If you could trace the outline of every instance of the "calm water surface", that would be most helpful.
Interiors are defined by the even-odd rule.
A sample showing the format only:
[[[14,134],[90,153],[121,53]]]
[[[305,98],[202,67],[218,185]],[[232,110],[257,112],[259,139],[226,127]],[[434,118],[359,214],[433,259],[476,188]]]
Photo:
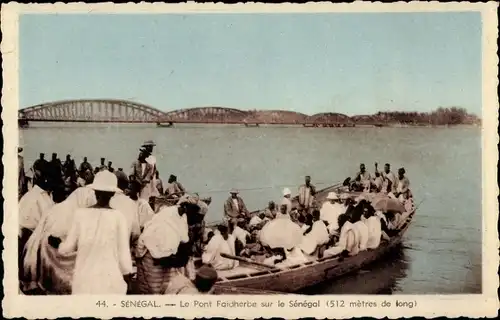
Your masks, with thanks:
[[[207,220],[219,220],[222,216],[223,201],[227,198],[229,189],[238,187],[249,209],[263,208],[271,200],[280,200],[282,188],[286,186],[296,192],[305,175],[311,175],[313,181],[319,188],[338,182],[355,173],[361,161],[373,172],[373,162],[378,162],[381,168],[388,161],[395,169],[405,166],[417,204],[423,200],[412,224],[405,236],[404,247],[391,258],[376,264],[351,277],[315,288],[315,292],[328,293],[393,293],[416,294],[481,293],[481,131],[477,128],[460,127],[454,128],[322,128],[276,127],[247,128],[236,126],[180,126],[173,128],[160,128],[138,125],[96,125],[34,124],[31,128],[20,131],[21,142],[24,146],[25,166],[29,167],[42,151],[48,159],[53,151],[63,160],[66,154],[71,154],[79,164],[85,155],[94,166],[102,156],[112,161],[115,168],[122,167],[128,172],[144,140],[152,139],[158,144],[155,152],[161,177],[165,180],[173,172],[188,190],[213,199]]]

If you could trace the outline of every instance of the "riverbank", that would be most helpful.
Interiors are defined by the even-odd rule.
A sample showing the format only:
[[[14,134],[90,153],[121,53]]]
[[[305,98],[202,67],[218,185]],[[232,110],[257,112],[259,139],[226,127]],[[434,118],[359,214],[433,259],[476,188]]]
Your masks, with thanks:
[[[30,122],[28,126],[19,126],[19,129],[23,130],[41,128],[88,128],[92,127],[97,128],[158,128],[162,129],[180,128],[187,129],[191,128],[230,127],[247,128],[251,129],[260,128],[317,128],[340,129],[373,128],[481,128],[481,124],[468,124],[446,125],[412,124],[400,124],[396,123],[380,124],[367,124],[365,123],[345,126],[337,125],[320,125],[315,126],[311,125],[293,124],[271,124],[267,123],[256,125],[233,124],[219,123],[210,124],[200,123],[174,123],[171,125],[163,125],[159,126],[155,123],[105,123],[83,122],[74,123],[66,122]]]

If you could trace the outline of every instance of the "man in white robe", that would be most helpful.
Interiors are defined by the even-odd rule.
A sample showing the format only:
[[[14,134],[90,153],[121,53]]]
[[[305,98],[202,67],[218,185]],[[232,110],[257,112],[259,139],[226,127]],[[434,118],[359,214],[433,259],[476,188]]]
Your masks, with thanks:
[[[23,228],[31,232],[35,229],[46,212],[55,204],[50,194],[47,184],[40,182],[36,185],[21,198],[19,204],[19,228],[20,226],[19,236],[21,236],[22,230]]]
[[[18,241],[18,259],[19,269],[18,276],[23,286],[30,282],[29,277],[23,271],[23,266],[25,258],[25,247],[35,230],[46,214],[55,204],[48,190],[47,182],[40,179],[36,182],[38,183],[34,187],[21,197],[19,204],[19,218]]]
[[[89,187],[95,191],[97,204],[90,208],[80,209],[76,212],[72,226],[65,240],[61,243],[59,238],[49,236],[49,244],[57,249],[60,255],[72,255],[76,253],[76,260],[72,283],[72,294],[125,294],[127,290],[127,283],[124,278],[129,278],[133,271],[132,260],[130,249],[128,222],[125,215],[109,206],[110,200],[115,192],[121,192],[117,185],[117,177],[112,173],[106,170],[98,173],[93,182]]]
[[[235,238],[235,240],[239,240],[242,244],[244,246],[246,246],[247,240],[250,236],[250,233],[242,228],[240,225],[242,225],[242,223],[237,223],[234,227],[233,232],[230,234],[233,235]]]
[[[340,254],[345,251],[351,256],[353,256],[359,253],[359,238],[360,238],[358,229],[350,222],[346,216],[342,216],[340,223],[341,228],[339,240],[334,247],[329,248],[324,251],[324,256],[331,256]]]
[[[281,262],[276,264],[277,267],[286,267],[293,266],[298,264],[305,263],[309,261],[308,257],[306,256],[300,248],[296,247],[290,250],[285,250],[285,260]]]
[[[364,221],[368,229],[368,237],[366,245],[367,250],[368,249],[376,249],[380,244],[381,239],[382,235],[382,228],[380,220],[380,217],[376,215],[372,215],[367,217]]]
[[[235,255],[234,249],[232,247],[229,242],[230,241],[228,232],[228,228],[225,226],[219,226],[218,232],[214,232],[214,234],[204,249],[202,256],[202,263],[211,265],[215,270],[227,270],[235,268],[238,264],[237,260],[228,259],[221,256],[222,252],[223,253],[231,255]]]
[[[345,213],[345,208],[339,201],[338,195],[334,192],[330,192],[327,196],[327,200],[323,205],[320,211],[320,219],[328,222],[328,231],[330,235],[337,234],[338,227],[338,218],[340,215]]]
[[[358,246],[359,244],[359,251],[365,251],[367,248],[368,241],[369,235],[369,231],[367,226],[364,222],[363,220],[357,220],[353,225],[353,227],[357,229],[359,237]]]
[[[320,218],[320,214],[316,209],[313,213],[314,222],[312,226],[311,231],[307,233],[303,236],[303,240],[300,246],[301,250],[305,253],[309,255],[313,254],[320,245],[326,244],[329,240],[329,236],[327,228],[324,222]]]

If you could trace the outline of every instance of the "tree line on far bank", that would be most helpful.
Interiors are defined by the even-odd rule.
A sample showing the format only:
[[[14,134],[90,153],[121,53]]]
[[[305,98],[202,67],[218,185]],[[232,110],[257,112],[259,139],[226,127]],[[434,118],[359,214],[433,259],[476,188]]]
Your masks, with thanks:
[[[373,120],[386,123],[393,123],[395,122],[405,124],[417,124],[440,125],[476,124],[480,124],[480,118],[473,114],[469,114],[465,108],[454,107],[448,108],[441,107],[431,112],[403,112],[397,111],[379,112],[375,115]]]
[[[438,125],[481,124],[481,119],[473,114],[469,114],[465,108],[455,107],[445,108],[441,107],[431,112],[416,112],[388,111],[380,112],[370,115],[364,115],[348,116],[337,113],[325,113],[308,116],[304,114],[290,111],[279,111],[281,110],[267,111],[250,110],[246,112],[253,118],[258,118],[262,121],[271,123],[276,122],[285,121],[301,123],[305,122],[316,123],[326,123],[330,122],[334,123],[353,124],[380,125],[398,124],[415,125]]]

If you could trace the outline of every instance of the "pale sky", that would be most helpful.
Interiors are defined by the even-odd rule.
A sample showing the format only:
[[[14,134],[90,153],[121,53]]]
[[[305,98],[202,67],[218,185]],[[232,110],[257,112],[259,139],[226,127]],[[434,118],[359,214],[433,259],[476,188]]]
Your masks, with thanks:
[[[22,15],[20,21],[20,108],[65,99],[102,98],[125,99],[140,102],[165,111],[189,107],[220,106],[242,109],[282,109],[312,114],[320,112],[338,112],[350,115],[375,113],[384,110],[429,111],[441,106],[458,106],[467,108],[472,113],[481,114],[481,13],[318,13],[312,14],[235,14],[81,15]]]

